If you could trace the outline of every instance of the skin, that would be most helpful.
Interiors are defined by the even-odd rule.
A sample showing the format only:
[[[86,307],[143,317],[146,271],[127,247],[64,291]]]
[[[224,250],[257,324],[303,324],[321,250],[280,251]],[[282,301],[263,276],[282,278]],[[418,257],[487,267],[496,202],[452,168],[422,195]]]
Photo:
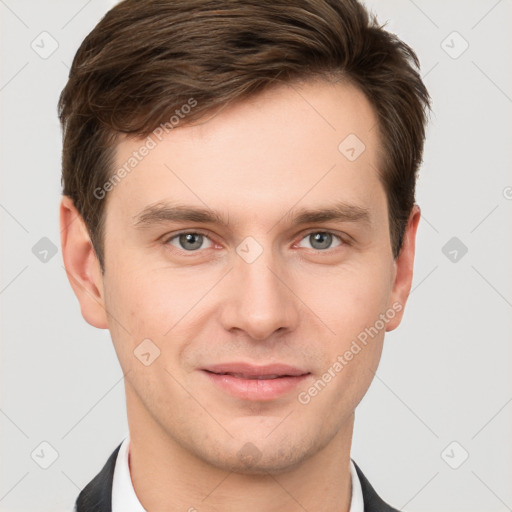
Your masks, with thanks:
[[[169,510],[231,511],[291,511],[300,510],[349,511],[351,495],[349,464],[355,409],[367,391],[379,363],[385,333],[399,326],[411,287],[416,232],[421,210],[415,205],[408,223],[401,252],[396,260],[392,255],[386,196],[378,176],[380,144],[375,113],[363,93],[349,84],[309,81],[296,86],[282,85],[228,108],[206,122],[180,126],[164,137],[123,181],[107,194],[105,234],[105,272],[103,276],[84,224],[69,198],[63,197],[60,209],[64,265],[86,321],[97,328],[109,329],[124,375],[130,438],[130,468],[133,485],[141,504],[150,512]],[[211,383],[200,369],[207,365],[241,360],[259,365],[279,362],[305,369],[311,373],[295,390],[270,401],[246,400],[229,395]],[[135,226],[138,213],[162,200],[215,210],[230,222],[228,226],[187,221],[166,221]],[[307,405],[299,402],[298,393],[308,390],[349,347],[359,335],[396,304],[402,307]],[[297,226],[290,222],[298,208],[320,209],[339,201],[358,206],[368,212],[368,221],[326,221]],[[366,150],[352,163],[337,148],[351,132],[365,143]],[[147,367],[133,354],[138,345],[148,337],[160,349],[160,355]],[[235,250],[250,235],[263,249],[256,261],[248,264]],[[116,166],[121,166],[143,141],[124,138],[117,147]],[[198,231],[206,236],[199,249],[186,251],[175,234]],[[309,234],[333,232],[332,244],[323,249]],[[241,456],[249,450],[254,459]]]

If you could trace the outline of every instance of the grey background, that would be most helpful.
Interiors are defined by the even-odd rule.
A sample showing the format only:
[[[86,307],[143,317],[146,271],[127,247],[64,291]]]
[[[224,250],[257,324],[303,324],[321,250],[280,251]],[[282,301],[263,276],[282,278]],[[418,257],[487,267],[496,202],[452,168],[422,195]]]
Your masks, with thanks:
[[[376,0],[368,2],[383,23],[418,51],[426,84],[433,98],[433,110],[416,199],[422,208],[413,289],[401,327],[386,337],[382,359],[373,384],[357,410],[352,455],[379,494],[393,506],[412,512],[498,512],[512,509],[512,403],[511,310],[512,200],[511,145],[512,139],[511,0],[434,1]],[[83,38],[114,3],[98,0],[0,0],[2,65],[0,78],[1,126],[1,172],[0,219],[2,230],[0,293],[1,306],[0,511],[70,511],[78,492],[100,469],[127,431],[122,374],[108,332],[94,329],[84,321],[63,269],[59,245],[58,206],[60,195],[60,131],[55,106],[73,56]],[[46,470],[40,466],[51,462],[52,449],[59,456]],[[59,47],[50,56],[39,54],[51,51],[54,38]]]

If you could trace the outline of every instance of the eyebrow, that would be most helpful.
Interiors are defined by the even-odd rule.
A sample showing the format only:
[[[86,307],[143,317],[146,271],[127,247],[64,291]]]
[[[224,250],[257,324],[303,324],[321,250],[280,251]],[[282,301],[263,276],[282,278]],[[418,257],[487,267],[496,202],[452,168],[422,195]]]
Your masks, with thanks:
[[[224,219],[220,213],[208,208],[203,208],[185,205],[165,203],[160,202],[146,207],[138,214],[134,216],[134,224],[136,228],[142,229],[154,224],[169,222],[194,222],[208,224],[217,224],[229,228],[229,220]],[[371,225],[371,218],[369,209],[357,205],[344,202],[339,202],[330,206],[317,209],[309,209],[303,208],[296,210],[291,210],[280,219],[278,223],[284,220],[294,226],[313,223],[332,221],[361,223]]]

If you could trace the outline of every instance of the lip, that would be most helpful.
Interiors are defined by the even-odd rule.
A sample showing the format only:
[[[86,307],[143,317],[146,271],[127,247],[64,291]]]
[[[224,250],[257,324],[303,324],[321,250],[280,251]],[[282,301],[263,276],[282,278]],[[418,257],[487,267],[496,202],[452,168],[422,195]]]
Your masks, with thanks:
[[[293,366],[282,364],[255,365],[239,362],[241,363],[228,363],[210,366],[201,370],[214,385],[222,390],[234,396],[245,400],[264,401],[274,400],[293,391],[296,387],[310,376],[310,372]]]

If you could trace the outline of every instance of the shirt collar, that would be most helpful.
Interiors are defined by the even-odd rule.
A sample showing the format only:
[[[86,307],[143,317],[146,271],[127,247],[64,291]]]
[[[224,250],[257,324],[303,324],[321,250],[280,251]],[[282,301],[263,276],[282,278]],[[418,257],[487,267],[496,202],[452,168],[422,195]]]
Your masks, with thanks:
[[[117,458],[113,477],[112,500],[112,512],[146,512],[139,500],[134,490],[131,479],[129,467],[129,433],[122,443],[119,450]],[[364,505],[361,485],[353,462],[350,459],[350,471],[352,487],[351,500],[349,512],[364,512]]]

